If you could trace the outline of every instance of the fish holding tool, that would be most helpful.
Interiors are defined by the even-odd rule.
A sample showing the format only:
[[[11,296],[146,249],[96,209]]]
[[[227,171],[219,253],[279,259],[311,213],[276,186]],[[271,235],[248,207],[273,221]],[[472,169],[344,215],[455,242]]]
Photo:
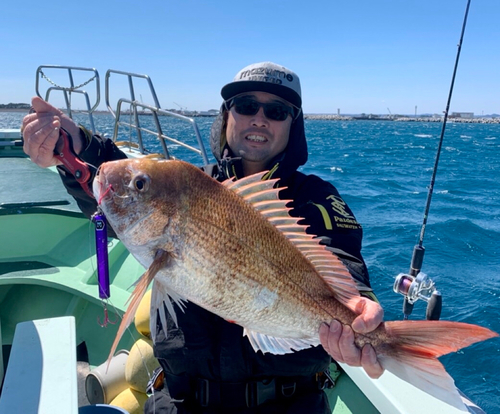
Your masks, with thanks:
[[[55,158],[61,161],[65,167],[75,178],[89,196],[94,197],[89,185],[92,175],[94,175],[96,171],[95,167],[81,160],[77,155],[74,150],[71,136],[64,128],[60,127],[59,129],[60,133],[60,137],[55,149],[54,154]]]

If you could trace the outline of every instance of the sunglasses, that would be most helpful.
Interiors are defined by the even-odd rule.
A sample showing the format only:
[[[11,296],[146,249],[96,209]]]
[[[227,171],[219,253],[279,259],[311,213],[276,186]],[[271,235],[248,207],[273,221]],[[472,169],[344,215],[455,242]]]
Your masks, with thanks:
[[[264,114],[268,119],[275,121],[283,121],[287,119],[288,115],[291,115],[294,120],[299,112],[298,108],[293,108],[290,106],[280,102],[262,103],[250,97],[237,97],[225,102],[227,111],[234,107],[236,112],[241,115],[252,116],[257,114],[261,107],[263,108]]]

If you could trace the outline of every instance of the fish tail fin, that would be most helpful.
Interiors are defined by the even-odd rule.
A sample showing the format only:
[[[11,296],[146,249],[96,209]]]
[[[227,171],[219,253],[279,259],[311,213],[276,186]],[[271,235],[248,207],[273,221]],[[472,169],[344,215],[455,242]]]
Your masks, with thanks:
[[[393,339],[390,348],[380,351],[379,360],[384,368],[400,378],[408,382],[427,393],[459,409],[464,409],[464,405],[452,378],[446,371],[444,367],[437,358],[441,356],[468,346],[477,342],[498,336],[495,332],[479,326],[463,323],[447,321],[393,321],[384,323],[387,334]]]
[[[159,250],[156,254],[154,261],[145,273],[139,279],[129,299],[130,303],[123,317],[118,330],[107,360],[107,367],[109,367],[110,362],[115,352],[119,342],[125,331],[133,320],[142,298],[146,292],[149,285],[159,270],[165,266],[166,260],[171,256],[166,251]]]

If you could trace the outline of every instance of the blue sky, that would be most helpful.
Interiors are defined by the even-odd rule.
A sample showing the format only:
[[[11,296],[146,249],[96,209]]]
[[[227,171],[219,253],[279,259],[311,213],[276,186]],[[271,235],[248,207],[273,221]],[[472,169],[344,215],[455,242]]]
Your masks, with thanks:
[[[413,114],[417,105],[417,113],[441,113],[445,109],[467,0],[331,0],[325,1],[271,0],[182,0],[170,1],[88,0],[80,2],[54,0],[40,1],[3,1],[0,37],[0,103],[28,102],[34,93],[36,68],[43,64],[94,67],[99,71],[103,86],[107,68],[148,74],[153,80],[162,108],[186,108],[190,110],[206,110],[220,107],[220,87],[232,79],[239,69],[253,62],[273,61],[293,69],[301,78],[304,109],[306,113],[374,113],[394,113]],[[473,111],[476,115],[500,113],[500,0],[472,0],[450,111]]]

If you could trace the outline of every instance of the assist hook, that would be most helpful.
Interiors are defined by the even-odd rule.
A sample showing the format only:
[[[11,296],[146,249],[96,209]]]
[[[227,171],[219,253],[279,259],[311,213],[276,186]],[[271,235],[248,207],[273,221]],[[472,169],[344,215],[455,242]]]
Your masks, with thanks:
[[[109,315],[106,301],[102,300],[104,312],[104,318],[102,322],[101,321],[99,317],[97,317],[98,324],[102,327],[107,327],[108,324],[112,324],[113,325],[117,323],[118,319],[113,320],[113,321],[109,319]]]

